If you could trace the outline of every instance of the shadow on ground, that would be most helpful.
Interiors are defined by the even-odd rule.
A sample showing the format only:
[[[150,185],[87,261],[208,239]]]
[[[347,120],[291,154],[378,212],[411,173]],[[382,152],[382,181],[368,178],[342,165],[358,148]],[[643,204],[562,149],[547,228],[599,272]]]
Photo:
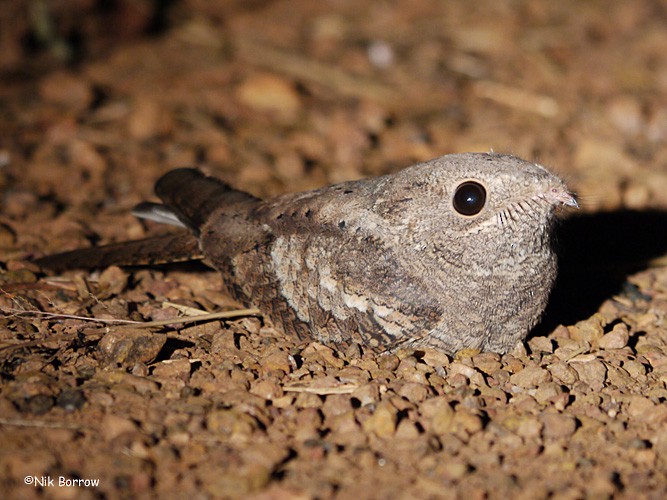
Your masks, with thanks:
[[[546,334],[560,324],[569,325],[589,317],[596,312],[603,301],[622,292],[631,292],[632,288],[626,280],[629,275],[647,268],[650,260],[667,254],[667,211],[615,211],[611,212],[575,216],[563,222],[558,229],[559,276],[543,319],[535,330],[535,335]]]

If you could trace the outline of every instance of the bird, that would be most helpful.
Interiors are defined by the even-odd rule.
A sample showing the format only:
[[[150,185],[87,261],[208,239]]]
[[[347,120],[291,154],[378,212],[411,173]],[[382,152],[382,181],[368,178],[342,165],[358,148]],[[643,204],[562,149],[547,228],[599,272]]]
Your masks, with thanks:
[[[241,303],[259,309],[277,329],[300,340],[312,340],[341,348],[354,342],[373,352],[391,352],[401,348],[435,348],[451,355],[463,349],[506,353],[526,337],[541,317],[558,273],[553,234],[560,209],[579,206],[563,180],[542,166],[512,155],[489,153],[451,154],[413,165],[391,174],[340,183],[305,192],[291,193],[263,200],[192,168],[171,169],[156,182],[155,191],[162,203],[144,202],[133,210],[137,216],[185,228],[189,231],[164,237],[76,250],[36,260],[43,268],[60,269],[202,258],[222,274],[224,291]]]

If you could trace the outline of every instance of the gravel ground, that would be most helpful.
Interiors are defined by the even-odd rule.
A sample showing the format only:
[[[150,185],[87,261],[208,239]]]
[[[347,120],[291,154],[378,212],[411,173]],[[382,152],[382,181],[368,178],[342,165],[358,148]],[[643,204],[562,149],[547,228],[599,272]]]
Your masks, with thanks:
[[[146,0],[44,2],[19,0],[3,5],[0,18],[0,489],[7,498],[452,498],[665,498],[667,493],[667,10],[662,2],[426,1],[367,2]],[[137,323],[239,307],[220,292],[220,276],[198,263],[45,275],[28,260],[51,252],[160,234],[165,228],[135,220],[129,212],[137,202],[151,198],[153,180],[170,168],[193,164],[261,197],[392,171],[447,153],[492,150],[539,161],[560,173],[578,194],[583,208],[560,225],[561,276],[544,320],[531,337],[509,354],[461,352],[452,357],[429,349],[376,356],[357,344],[340,351],[314,342],[304,344],[274,331],[260,316],[234,317],[223,321],[145,328]]]

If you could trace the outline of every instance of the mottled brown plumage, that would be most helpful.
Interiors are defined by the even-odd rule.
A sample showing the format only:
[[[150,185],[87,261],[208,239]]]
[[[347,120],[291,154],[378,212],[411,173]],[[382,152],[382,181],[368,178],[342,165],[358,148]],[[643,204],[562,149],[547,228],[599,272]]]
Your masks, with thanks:
[[[556,261],[551,242],[555,206],[577,204],[560,179],[539,166],[508,155],[471,153],[446,156],[409,167],[395,174],[334,185],[313,191],[284,195],[264,202],[190,168],[170,171],[156,183],[156,192],[167,208],[147,204],[140,211],[159,220],[172,213],[198,236],[200,248],[208,261],[223,274],[224,285],[232,296],[248,305],[258,306],[279,328],[302,339],[311,338],[334,345],[354,341],[378,351],[407,347],[431,346],[450,353],[466,347],[505,353],[526,336],[542,314],[556,275]]]

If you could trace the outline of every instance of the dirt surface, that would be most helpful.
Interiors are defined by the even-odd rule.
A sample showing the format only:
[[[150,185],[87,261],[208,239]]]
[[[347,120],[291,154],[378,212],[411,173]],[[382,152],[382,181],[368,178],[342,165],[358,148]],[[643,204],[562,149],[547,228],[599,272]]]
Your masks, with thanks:
[[[15,0],[0,8],[0,458],[0,490],[5,498],[199,498],[222,497],[287,498],[665,498],[667,491],[667,10],[661,1],[605,2],[496,1],[454,2],[407,0],[372,2],[291,0],[268,2],[184,0],[53,1]],[[529,340],[510,354],[462,352],[452,357],[430,350],[375,356],[356,344],[341,352],[316,343],[300,344],[275,332],[258,317],[148,328],[116,320],[144,322],[238,307],[219,292],[220,278],[200,264],[45,275],[27,260],[45,253],[157,234],[165,229],[138,221],[129,214],[134,204],[152,197],[153,180],[172,167],[195,165],[257,195],[267,196],[385,172],[447,153],[493,149],[538,161],[561,173],[578,194],[583,208],[560,227],[562,275],[543,323]]]

